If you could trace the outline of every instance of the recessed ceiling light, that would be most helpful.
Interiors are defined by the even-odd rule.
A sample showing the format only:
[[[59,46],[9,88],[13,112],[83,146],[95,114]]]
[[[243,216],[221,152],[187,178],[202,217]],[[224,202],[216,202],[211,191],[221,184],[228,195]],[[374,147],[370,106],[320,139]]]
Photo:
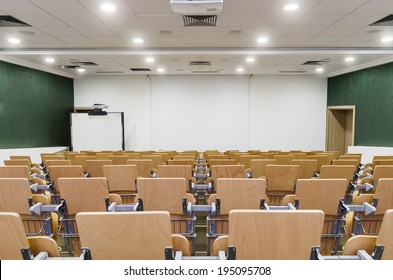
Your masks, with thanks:
[[[100,7],[102,11],[108,12],[112,12],[116,11],[116,7],[113,5],[108,3],[106,4],[101,5],[101,7]]]
[[[356,59],[353,57],[346,57],[345,60],[347,62],[352,62]]]
[[[137,44],[141,44],[145,41],[144,40],[140,38],[137,38],[133,39],[133,42]]]
[[[381,42],[385,43],[392,42],[393,41],[393,37],[383,37],[381,40]]]
[[[321,73],[325,70],[322,68],[317,68],[314,70],[318,73]]]
[[[49,57],[44,60],[48,63],[54,63],[55,61],[55,59],[53,58],[49,58]]]
[[[151,57],[149,57],[145,59],[145,61],[150,63],[155,61],[155,59]]]
[[[245,70],[243,68],[239,67],[235,70],[238,72],[242,72]]]
[[[300,7],[298,6],[300,5],[296,4],[292,3],[294,4],[289,4],[284,6],[283,9],[283,10],[288,11],[293,11],[298,9]]]
[[[249,62],[250,63],[255,61],[256,60],[252,57],[248,57],[247,59],[246,57],[246,62]]]
[[[257,39],[257,42],[260,43],[267,43],[268,42],[268,38],[266,37],[261,37]]]
[[[160,72],[164,72],[165,71],[164,68],[158,68],[157,71]]]
[[[87,70],[83,68],[78,68],[77,70],[79,73],[83,73]]]
[[[13,44],[17,44],[21,43],[21,40],[16,38],[11,38],[7,40],[9,41],[8,42],[12,43]]]

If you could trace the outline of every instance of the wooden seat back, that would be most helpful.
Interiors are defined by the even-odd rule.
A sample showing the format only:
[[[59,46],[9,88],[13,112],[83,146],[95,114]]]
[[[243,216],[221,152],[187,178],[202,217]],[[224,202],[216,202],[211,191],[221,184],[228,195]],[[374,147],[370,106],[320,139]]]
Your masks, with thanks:
[[[232,210],[229,215],[229,236],[228,245],[236,247],[236,259],[243,260],[306,260],[310,258],[311,247],[320,246],[320,239],[322,231],[324,216],[324,212],[317,210],[305,210],[291,211],[285,210],[281,211],[247,210]]]

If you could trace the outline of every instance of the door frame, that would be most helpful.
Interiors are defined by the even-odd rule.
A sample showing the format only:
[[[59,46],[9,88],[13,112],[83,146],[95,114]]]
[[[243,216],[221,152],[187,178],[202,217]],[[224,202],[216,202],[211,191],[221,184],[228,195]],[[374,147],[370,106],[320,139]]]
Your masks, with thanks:
[[[328,150],[330,144],[329,142],[330,134],[333,133],[332,129],[329,122],[330,118],[330,114],[331,115],[333,111],[352,111],[352,132],[350,138],[350,140],[348,146],[352,146],[354,145],[355,135],[355,130],[356,110],[356,106],[354,105],[345,105],[343,106],[328,106],[327,108],[326,123],[326,138],[325,149]]]

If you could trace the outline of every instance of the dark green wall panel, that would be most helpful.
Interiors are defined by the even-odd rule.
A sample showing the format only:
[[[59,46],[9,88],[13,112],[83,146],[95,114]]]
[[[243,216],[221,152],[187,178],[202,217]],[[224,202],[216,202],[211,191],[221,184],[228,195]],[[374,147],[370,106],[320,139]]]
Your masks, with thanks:
[[[73,93],[73,79],[68,78],[44,72],[7,63],[0,61],[0,148],[15,148],[38,147],[63,146],[69,146],[71,141],[69,123],[69,114],[73,109],[74,104]]]
[[[349,105],[356,105],[356,118],[355,145],[366,146],[382,146],[389,147],[393,146],[393,63],[383,65],[334,77],[328,79],[328,106]]]

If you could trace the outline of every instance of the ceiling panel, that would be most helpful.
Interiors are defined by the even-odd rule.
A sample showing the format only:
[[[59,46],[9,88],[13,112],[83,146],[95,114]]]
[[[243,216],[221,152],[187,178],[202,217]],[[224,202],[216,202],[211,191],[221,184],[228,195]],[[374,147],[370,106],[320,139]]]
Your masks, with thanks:
[[[299,9],[289,13],[282,9],[288,0],[224,0],[224,11],[219,16],[218,27],[183,27],[182,16],[174,13],[171,8],[169,0],[112,0],[118,9],[112,13],[106,13],[100,9],[101,1],[93,0],[0,0],[0,13],[13,16],[32,25],[32,27],[0,27],[0,56],[21,61],[45,70],[51,69],[59,74],[58,64],[47,65],[42,58],[44,53],[50,51],[57,61],[69,62],[73,59],[80,58],[96,59],[102,61],[99,66],[106,71],[123,69],[125,75],[137,75],[127,69],[132,66],[139,67],[146,66],[145,57],[149,55],[155,56],[156,62],[148,66],[154,68],[154,75],[159,65],[165,67],[167,74],[190,74],[189,60],[209,59],[214,69],[219,69],[221,73],[234,74],[237,66],[242,66],[248,74],[277,74],[281,71],[304,68],[301,61],[315,57],[330,55],[332,60],[326,67],[325,75],[351,69],[372,63],[390,62],[393,55],[393,43],[381,44],[381,36],[393,36],[393,26],[368,26],[372,23],[390,14],[393,9],[393,0],[298,0]],[[349,53],[357,54],[356,62],[350,66],[342,62],[343,55]],[[13,36],[21,40],[20,44],[13,45],[7,40]],[[255,63],[245,63],[245,57],[250,55],[255,57]],[[268,37],[268,43],[258,43],[256,39],[262,36]],[[88,75],[94,75],[98,68],[89,68]],[[145,41],[140,44],[132,42],[136,38],[141,38]],[[309,67],[306,74],[315,74],[313,68]],[[328,48],[331,53],[321,53]],[[75,72],[67,71],[66,75],[70,75]]]

